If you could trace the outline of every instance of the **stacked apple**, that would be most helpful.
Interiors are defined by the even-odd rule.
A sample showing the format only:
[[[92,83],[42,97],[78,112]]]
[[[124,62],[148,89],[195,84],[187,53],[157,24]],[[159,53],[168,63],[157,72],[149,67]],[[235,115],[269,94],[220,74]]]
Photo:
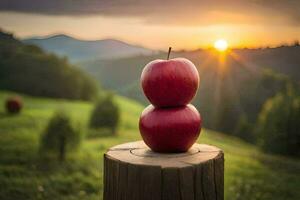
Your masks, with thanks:
[[[194,144],[200,134],[202,121],[199,113],[195,107],[189,103],[195,95],[199,86],[199,77],[198,72],[194,64],[190,61],[184,58],[174,58],[176,59],[164,60],[155,60],[147,64],[143,70],[141,77],[141,84],[145,95],[152,104],[150,105],[142,112],[139,123],[139,127],[141,135],[144,141],[153,151],[165,153],[170,152],[185,152]]]

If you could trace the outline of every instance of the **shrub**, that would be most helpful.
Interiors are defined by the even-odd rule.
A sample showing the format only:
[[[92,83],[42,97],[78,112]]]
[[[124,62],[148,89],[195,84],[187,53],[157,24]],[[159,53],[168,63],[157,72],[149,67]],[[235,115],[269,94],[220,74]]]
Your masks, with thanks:
[[[300,97],[294,93],[290,92],[286,93],[281,93],[270,99],[266,102],[259,116],[256,134],[257,134],[257,142],[265,151],[270,152],[283,154],[290,155],[300,155],[300,148],[299,150],[300,142]]]
[[[107,128],[111,129],[112,133],[115,133],[119,122],[120,116],[119,108],[114,101],[113,96],[110,94],[108,95],[97,102],[94,109],[91,114],[90,121],[90,127],[93,128]]]
[[[58,112],[54,114],[54,115],[50,120],[46,129],[43,135],[42,135],[40,147],[41,153],[49,155],[55,155],[58,159],[60,161],[64,161],[66,156],[66,153],[70,152],[74,150],[79,146],[81,139],[80,132],[79,130],[74,128],[71,121],[70,117],[64,113],[60,112]]]
[[[11,97],[6,100],[6,106],[5,104],[7,112],[12,114],[16,114],[20,112],[23,106],[23,104],[21,98],[16,96],[17,97]]]

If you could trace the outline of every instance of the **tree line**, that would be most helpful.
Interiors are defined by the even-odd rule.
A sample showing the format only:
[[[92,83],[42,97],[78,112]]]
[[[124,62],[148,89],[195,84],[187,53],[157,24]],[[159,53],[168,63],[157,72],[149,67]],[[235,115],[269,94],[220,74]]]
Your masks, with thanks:
[[[10,90],[35,96],[40,96],[58,98],[75,99],[90,100],[95,98],[98,93],[98,88],[93,79],[73,65],[68,62],[67,58],[62,58],[55,55],[47,53],[37,46],[24,44],[18,40],[11,34],[0,31],[0,90]]]

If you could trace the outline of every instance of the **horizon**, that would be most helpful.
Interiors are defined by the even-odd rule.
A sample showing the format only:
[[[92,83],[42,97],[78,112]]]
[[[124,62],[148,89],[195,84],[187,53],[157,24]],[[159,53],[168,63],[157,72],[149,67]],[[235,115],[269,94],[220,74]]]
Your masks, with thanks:
[[[39,36],[41,35],[35,35],[22,37],[18,37],[14,32],[8,31],[0,27],[0,31],[2,31],[6,33],[13,34],[13,36],[20,40],[41,39],[41,40],[46,39],[48,39],[59,36],[63,36],[71,38],[75,40],[82,41],[91,42],[95,42],[109,40],[114,40],[120,42],[126,43],[126,44],[140,47],[149,49],[155,51],[160,51],[167,52],[168,47],[167,45],[165,49],[159,48],[155,49],[150,47],[145,46],[142,44],[137,43],[133,43],[116,38],[110,38],[110,37],[94,39],[86,39],[78,37],[75,36],[71,34],[58,32],[56,33],[52,33],[45,35]],[[228,49],[233,50],[243,50],[270,49],[292,46],[299,46],[296,44],[299,44],[299,40],[293,40],[295,41],[288,42],[284,42],[273,45],[266,45],[249,47],[245,46],[239,47],[235,47],[229,46]],[[209,45],[211,46],[201,47],[197,47],[192,49],[188,49],[180,48],[174,49],[172,46],[172,51],[174,52],[187,51],[208,50],[215,49],[214,44]]]

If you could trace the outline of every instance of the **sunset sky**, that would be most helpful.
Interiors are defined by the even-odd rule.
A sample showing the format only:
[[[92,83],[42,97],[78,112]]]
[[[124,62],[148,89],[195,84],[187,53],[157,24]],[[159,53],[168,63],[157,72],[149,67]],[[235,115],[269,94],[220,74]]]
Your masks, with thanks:
[[[0,27],[7,31],[14,32],[17,37],[43,36],[60,33],[68,34],[77,38],[89,40],[109,38],[120,39],[124,41],[152,48],[165,49],[169,46],[179,49],[191,49],[212,46],[215,40],[221,38],[226,39],[231,47],[259,47],[269,45],[278,45],[284,43],[291,43],[296,40],[300,40],[300,1],[294,0],[234,0],[213,0],[209,1],[199,0],[174,1],[168,0],[161,1],[155,0],[149,1],[141,0],[31,0],[0,0]]]

